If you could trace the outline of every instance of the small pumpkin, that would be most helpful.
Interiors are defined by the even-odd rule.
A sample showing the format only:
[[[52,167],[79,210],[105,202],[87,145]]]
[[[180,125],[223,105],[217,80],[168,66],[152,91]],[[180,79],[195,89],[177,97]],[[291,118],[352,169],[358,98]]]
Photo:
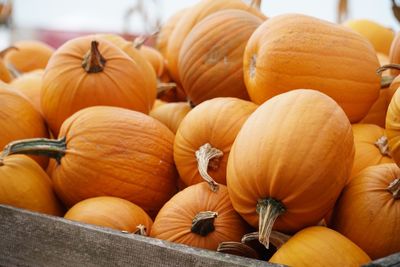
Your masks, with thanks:
[[[3,204],[51,215],[60,216],[64,215],[64,210],[62,206],[54,193],[52,183],[50,179],[40,166],[32,159],[24,155],[13,155],[8,157],[0,158],[0,204]]]
[[[185,102],[178,102],[176,103],[167,103],[158,107],[153,109],[150,113],[149,115],[154,118],[158,120],[168,127],[175,134],[181,122],[189,111],[191,110],[189,103]]]
[[[360,266],[367,263],[371,260],[367,254],[359,247],[346,237],[335,231],[325,227],[319,226],[312,226],[304,229],[298,232],[279,248],[275,254],[271,258],[268,262],[293,266],[308,266],[312,263],[313,266],[325,266],[329,267],[344,266]]]
[[[112,228],[117,230],[126,231],[130,233],[137,233],[142,235],[146,235],[151,232],[152,220],[143,209],[133,203],[121,198],[106,196],[101,196],[99,197],[90,198],[79,202],[69,209],[64,216],[64,218],[75,221]]]
[[[396,164],[390,163],[368,167],[355,176],[343,191],[335,207],[331,221],[330,227],[341,233],[351,240],[361,248],[373,259],[381,258],[400,251],[399,219],[400,209],[400,169]]]
[[[345,27],[312,17],[298,14],[286,14],[273,17],[264,22],[253,34],[247,44],[244,56],[244,79],[251,100],[259,105],[274,96],[297,88],[307,88],[321,91],[334,99],[344,110],[351,122],[357,122],[367,115],[370,108],[379,96],[380,82],[380,77],[376,74],[376,70],[379,66],[379,62],[372,46],[365,38]]]
[[[260,242],[268,247],[268,237],[272,228],[285,233],[292,233],[300,230],[308,226],[316,225],[333,207],[335,202],[349,177],[354,158],[354,142],[351,126],[344,112],[333,99],[315,90],[298,89],[273,97],[259,107],[248,118],[240,130],[230,151],[227,169],[227,185],[232,203],[236,211],[253,227],[259,227],[260,237]]]

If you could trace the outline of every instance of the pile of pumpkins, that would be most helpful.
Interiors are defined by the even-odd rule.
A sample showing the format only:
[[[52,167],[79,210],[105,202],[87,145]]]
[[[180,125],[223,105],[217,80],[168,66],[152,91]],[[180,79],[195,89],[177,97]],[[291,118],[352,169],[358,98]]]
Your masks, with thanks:
[[[177,13],[167,21],[158,34],[155,47],[146,46],[142,40],[128,41],[115,34],[89,35],[70,40],[56,50],[38,41],[20,41],[0,54],[0,145],[4,149],[0,156],[0,203],[75,220],[202,248],[289,265],[356,266],[400,251],[400,92],[396,90],[400,83],[396,62],[400,64],[400,37],[375,23],[362,21],[339,25],[301,14],[287,14],[268,18],[256,7],[237,0],[201,0],[197,4]],[[375,35],[363,33],[376,28]],[[393,63],[384,68],[378,68],[384,63]]]

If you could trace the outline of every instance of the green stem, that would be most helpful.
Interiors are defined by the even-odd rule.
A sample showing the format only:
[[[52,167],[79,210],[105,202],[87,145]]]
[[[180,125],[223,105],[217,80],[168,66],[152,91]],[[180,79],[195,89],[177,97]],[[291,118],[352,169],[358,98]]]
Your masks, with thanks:
[[[91,47],[87,54],[84,57],[82,62],[82,66],[88,74],[89,73],[97,73],[103,71],[103,70],[105,66],[106,60],[101,54],[98,48],[99,43],[95,40],[91,42]]]
[[[223,156],[223,152],[218,149],[213,147],[208,143],[207,143],[203,145],[195,152],[195,154],[198,164],[198,170],[202,178],[209,184],[210,188],[213,192],[217,192],[219,188],[219,185],[214,180],[208,173],[208,168],[215,170],[219,168],[219,160],[217,160]]]
[[[218,212],[208,211],[202,211],[204,212],[199,212],[195,217],[192,222],[191,232],[195,233],[204,237],[215,230],[214,221],[214,219],[218,216]]]

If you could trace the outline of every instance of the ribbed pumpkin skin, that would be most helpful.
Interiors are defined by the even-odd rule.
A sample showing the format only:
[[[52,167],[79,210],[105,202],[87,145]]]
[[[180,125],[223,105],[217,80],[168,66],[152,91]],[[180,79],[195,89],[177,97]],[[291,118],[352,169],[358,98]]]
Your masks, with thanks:
[[[111,43],[100,38],[91,36],[85,36],[68,41],[55,52],[47,65],[43,79],[41,102],[43,113],[53,133],[57,135],[60,127],[64,120],[77,111],[86,107],[99,105],[116,106],[131,109],[145,113],[148,113],[152,106],[156,96],[155,88],[149,88],[140,66],[134,62],[124,53],[117,47]],[[105,66],[102,72],[95,73],[87,73],[81,65],[84,57],[90,49],[92,40],[97,40],[100,53],[106,60]]]
[[[316,225],[332,207],[349,177],[354,157],[354,144],[351,126],[344,112],[332,99],[317,91],[311,90],[296,90],[274,97],[259,107],[246,121],[237,135],[229,156],[227,170],[227,184],[234,209],[253,227],[258,227],[259,216],[256,209],[258,199],[273,198],[282,203],[286,209],[285,213],[279,216],[275,222],[274,229],[285,232],[295,232],[307,226]]]
[[[265,19],[265,16],[256,9],[246,4],[240,0],[203,0],[191,7],[181,18],[176,25],[169,38],[171,41],[168,42],[166,57],[168,64],[168,68],[173,80],[178,82],[180,81],[179,77],[178,68],[179,53],[186,37],[195,25],[208,16],[215,12],[226,9],[238,9],[247,11],[254,14],[259,17]]]
[[[17,92],[11,91],[11,89],[7,89],[2,85],[0,83],[0,151],[10,142],[22,139],[42,137],[47,139],[48,133],[44,120],[38,111],[34,108],[30,102]],[[45,169],[49,160],[46,157],[31,156]]]
[[[157,76],[157,77],[161,77],[164,73],[165,69],[164,64],[164,59],[162,55],[159,51],[152,47],[144,45],[143,45],[138,49],[141,54],[150,64],[153,68]]]
[[[360,248],[351,241],[339,233],[325,227],[318,226],[314,226],[302,230],[289,239],[271,258],[268,262],[283,264],[290,266],[325,266],[329,267],[344,266],[352,266],[357,267],[363,264],[370,262],[369,256]]]
[[[87,198],[105,195],[118,197],[126,199],[142,207],[150,216],[154,216],[161,207],[175,192],[176,172],[173,160],[173,133],[166,127],[154,119],[142,113],[114,107],[91,107],[76,113],[67,120],[61,129],[59,137],[66,137],[67,154],[61,159],[61,164],[52,169],[51,174],[57,193],[66,205],[70,207],[80,201]]]
[[[217,98],[205,101],[191,110],[182,121],[176,135],[174,143],[174,160],[181,178],[187,186],[204,181],[200,175],[198,169],[198,165],[195,154],[198,149],[207,143],[223,152],[223,156],[218,159],[218,169],[208,169],[208,174],[218,183],[226,184],[226,167],[230,151],[237,134],[248,117],[258,106],[251,102],[235,98]]]
[[[350,239],[361,248],[373,259],[381,258],[400,251],[400,227],[399,223],[400,217],[400,200],[393,198],[392,193],[387,190],[387,188],[391,182],[400,177],[400,170],[396,164],[383,164],[369,167],[365,169],[361,172],[347,185],[337,203],[332,218],[330,227],[341,233]]]
[[[375,144],[376,141],[383,136],[386,136],[385,129],[382,128],[376,125],[368,124],[353,124],[352,127],[354,137],[355,149],[355,153],[354,162],[351,175],[350,177],[352,178],[358,174],[362,170],[370,166],[375,165],[387,163],[394,163],[394,160],[389,156],[383,155],[379,149]]]
[[[263,21],[262,19],[249,12],[241,10],[229,9],[213,13],[193,27],[191,31],[185,39],[181,47],[178,65],[180,80],[188,98],[191,101],[196,105],[206,100],[217,97],[237,97],[243,99],[249,99],[243,78],[243,56],[245,47],[250,36]]]
[[[149,115],[163,123],[166,126],[175,134],[181,122],[184,118],[186,115],[191,109],[190,105],[186,102],[179,102],[175,103],[167,103],[156,108],[151,111]]]
[[[111,228],[122,231],[135,232],[140,224],[145,225],[147,233],[149,233],[153,222],[143,209],[133,203],[121,198],[105,196],[100,197],[90,198],[79,202],[69,209],[64,218],[72,220]]]
[[[0,166],[0,204],[8,205],[29,210],[57,216],[62,216],[64,212],[63,208],[53,192],[52,184],[50,179],[40,166],[36,162],[24,155],[13,155],[4,158],[4,165]]]
[[[397,32],[391,44],[389,54],[389,62],[392,63],[400,64],[400,32]],[[390,69],[390,75],[396,76],[400,74],[400,70],[394,69]]]
[[[392,158],[399,167],[400,165],[400,123],[398,119],[400,115],[400,90],[397,90],[394,94],[389,105],[386,117],[386,133],[388,138],[388,142]]]
[[[366,114],[379,95],[380,79],[375,71],[380,66],[375,52],[372,46],[366,39],[343,26],[334,24],[315,18],[303,15],[293,14],[287,14],[274,17],[264,22],[253,34],[247,44],[244,56],[244,79],[250,97],[253,102],[260,104],[272,97],[281,93],[300,88],[306,88],[318,90],[333,98],[344,110],[351,122],[360,121]]]
[[[240,241],[241,237],[246,233],[246,224],[236,212],[233,208],[229,198],[228,191],[226,187],[222,185],[216,193],[211,191],[208,184],[204,182],[189,187],[178,193],[167,202],[160,211],[154,221],[151,233],[152,237],[206,249],[216,250],[220,242],[227,241]],[[214,222],[215,230],[204,237],[191,232],[192,221],[197,214],[203,211],[211,211],[218,212],[218,216]]]
[[[390,101],[390,90],[387,88],[385,88],[380,90],[378,99],[377,99],[371,107],[367,114],[360,122],[361,123],[369,124],[373,124],[377,125],[381,127],[385,127],[386,114]]]

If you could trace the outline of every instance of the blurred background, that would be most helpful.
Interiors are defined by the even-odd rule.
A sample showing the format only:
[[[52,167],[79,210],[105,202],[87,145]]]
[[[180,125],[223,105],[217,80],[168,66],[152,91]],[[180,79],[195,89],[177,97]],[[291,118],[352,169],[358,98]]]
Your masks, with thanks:
[[[44,41],[52,46],[57,47],[67,40],[77,36],[90,33],[105,32],[119,33],[130,39],[138,35],[152,33],[173,14],[180,9],[195,4],[198,0],[83,0],[56,1],[46,0],[0,0],[0,50],[15,41],[25,39],[35,39]],[[361,18],[370,19],[396,31],[400,30],[400,25],[395,15],[397,11],[393,6],[400,5],[400,1],[390,0],[350,0],[346,1],[334,0],[273,0],[263,0],[261,7],[262,11],[269,17],[284,13],[293,12],[306,14],[334,22],[343,21],[347,19],[357,19]]]

